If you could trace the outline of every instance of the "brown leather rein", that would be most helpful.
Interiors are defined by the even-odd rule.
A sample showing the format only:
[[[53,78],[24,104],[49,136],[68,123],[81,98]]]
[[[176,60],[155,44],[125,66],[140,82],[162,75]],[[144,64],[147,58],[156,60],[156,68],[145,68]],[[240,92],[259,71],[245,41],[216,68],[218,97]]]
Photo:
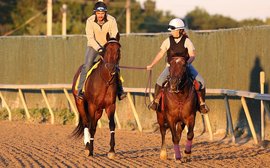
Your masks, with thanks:
[[[147,82],[145,90],[145,104],[147,107],[148,103],[146,102],[147,92],[149,96],[149,100],[150,98],[151,90],[152,82],[152,70],[150,70],[149,73]],[[119,66],[120,69],[124,69],[135,70],[145,70],[148,68],[143,67],[139,67],[123,66]]]

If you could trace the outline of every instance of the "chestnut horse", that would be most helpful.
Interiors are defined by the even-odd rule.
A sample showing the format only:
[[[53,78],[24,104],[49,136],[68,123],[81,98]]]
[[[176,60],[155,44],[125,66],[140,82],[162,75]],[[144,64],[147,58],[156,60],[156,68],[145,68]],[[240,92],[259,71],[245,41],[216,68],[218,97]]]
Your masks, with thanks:
[[[117,34],[116,38],[110,38],[108,33],[107,36],[107,42],[104,47],[104,55],[101,59],[96,69],[94,69],[88,78],[85,82],[85,89],[84,98],[82,99],[77,98],[76,82],[81,71],[82,65],[78,70],[74,77],[73,82],[72,91],[75,98],[76,105],[79,113],[79,122],[77,126],[73,132],[73,136],[78,137],[82,137],[84,134],[85,153],[89,156],[93,156],[94,146],[94,138],[98,120],[101,118],[104,108],[106,112],[109,120],[110,138],[110,148],[108,156],[111,159],[115,157],[115,124],[114,117],[116,106],[117,85],[118,71],[118,65],[120,58],[120,48],[121,46],[119,42],[120,36],[121,35]]]
[[[161,160],[167,158],[166,146],[165,141],[166,128],[170,128],[172,136],[172,141],[174,145],[175,159],[180,161],[185,162],[190,159],[191,150],[193,137],[194,137],[194,131],[193,131],[195,123],[196,112],[198,108],[197,97],[192,81],[188,76],[187,67],[187,58],[183,57],[174,57],[170,62],[168,82],[164,86],[162,93],[161,106],[161,111],[156,111],[158,123],[159,123],[162,140],[160,155]],[[186,125],[188,129],[187,136],[187,140],[184,153],[183,159],[180,152],[179,144],[181,137],[182,132]]]

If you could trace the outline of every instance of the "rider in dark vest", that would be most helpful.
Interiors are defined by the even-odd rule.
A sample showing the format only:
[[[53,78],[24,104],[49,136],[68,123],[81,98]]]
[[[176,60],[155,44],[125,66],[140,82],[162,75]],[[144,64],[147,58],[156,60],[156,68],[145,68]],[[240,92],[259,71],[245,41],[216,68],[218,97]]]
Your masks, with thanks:
[[[170,43],[170,47],[167,52],[167,62],[169,63],[172,59],[174,57],[179,56],[183,56],[188,57],[188,49],[184,47],[184,44],[187,37],[185,34],[178,43],[175,42],[175,38],[173,36],[169,36]]]
[[[167,51],[167,62],[171,60],[173,56],[177,55],[178,56],[186,56],[189,58],[187,62],[188,62],[188,69],[191,76],[194,81],[194,86],[197,93],[199,99],[200,109],[199,109],[201,113],[207,113],[209,110],[208,106],[205,103],[205,85],[204,80],[202,77],[191,64],[194,61],[195,57],[195,49],[192,42],[191,41],[186,34],[184,30],[185,26],[183,21],[179,18],[175,18],[170,21],[168,28],[169,31],[171,31],[171,36],[168,37],[162,44],[160,48],[161,49],[154,59],[151,64],[147,66],[147,70],[151,70],[152,68],[165,54]],[[169,74],[169,64],[167,63],[167,64],[164,70],[159,77],[155,86],[155,99],[149,104],[149,108],[154,109],[152,110],[157,110],[159,105],[159,100],[160,96],[158,96],[163,83],[166,81],[167,77]]]

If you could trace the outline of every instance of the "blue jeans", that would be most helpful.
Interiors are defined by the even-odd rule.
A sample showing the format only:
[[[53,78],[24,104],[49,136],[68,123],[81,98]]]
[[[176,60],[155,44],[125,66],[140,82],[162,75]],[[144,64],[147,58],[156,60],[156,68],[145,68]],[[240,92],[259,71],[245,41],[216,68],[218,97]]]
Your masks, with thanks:
[[[85,81],[87,73],[91,68],[93,64],[94,61],[98,55],[98,52],[93,48],[88,46],[86,49],[85,56],[85,60],[84,64],[82,68],[79,82],[78,87],[78,94],[81,90],[82,92],[83,85]]]

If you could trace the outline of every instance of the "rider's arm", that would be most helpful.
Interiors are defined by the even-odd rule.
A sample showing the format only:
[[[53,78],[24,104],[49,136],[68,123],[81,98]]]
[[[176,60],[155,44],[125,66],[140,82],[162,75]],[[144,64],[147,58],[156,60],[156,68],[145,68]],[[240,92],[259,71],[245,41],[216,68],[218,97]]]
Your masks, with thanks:
[[[94,24],[93,24],[94,22],[90,20],[92,19],[88,18],[86,23],[86,27],[85,29],[88,42],[87,45],[93,47],[97,52],[98,50],[100,47],[100,46],[97,42],[95,38],[94,31]]]
[[[150,65],[147,66],[147,70],[151,70],[152,67],[163,57],[165,53],[168,49],[170,45],[170,42],[168,37],[166,40],[164,40],[160,48],[160,50]]]
[[[161,49],[156,56],[150,65],[147,66],[147,70],[151,70],[152,67],[157,63],[158,63],[158,62],[164,55],[166,51],[162,49]]]
[[[110,37],[116,37],[116,36],[118,32],[118,28],[117,23],[115,19],[115,18],[108,14],[107,13],[107,18],[110,19],[110,31],[109,29],[110,33]]]
[[[188,50],[189,58],[187,62],[190,64],[195,60],[195,48],[193,44],[189,38],[187,38],[185,42],[185,46]]]
[[[195,59],[195,50],[190,50],[192,51],[188,51],[189,54],[189,58],[187,62],[189,63],[187,64],[191,64]]]

